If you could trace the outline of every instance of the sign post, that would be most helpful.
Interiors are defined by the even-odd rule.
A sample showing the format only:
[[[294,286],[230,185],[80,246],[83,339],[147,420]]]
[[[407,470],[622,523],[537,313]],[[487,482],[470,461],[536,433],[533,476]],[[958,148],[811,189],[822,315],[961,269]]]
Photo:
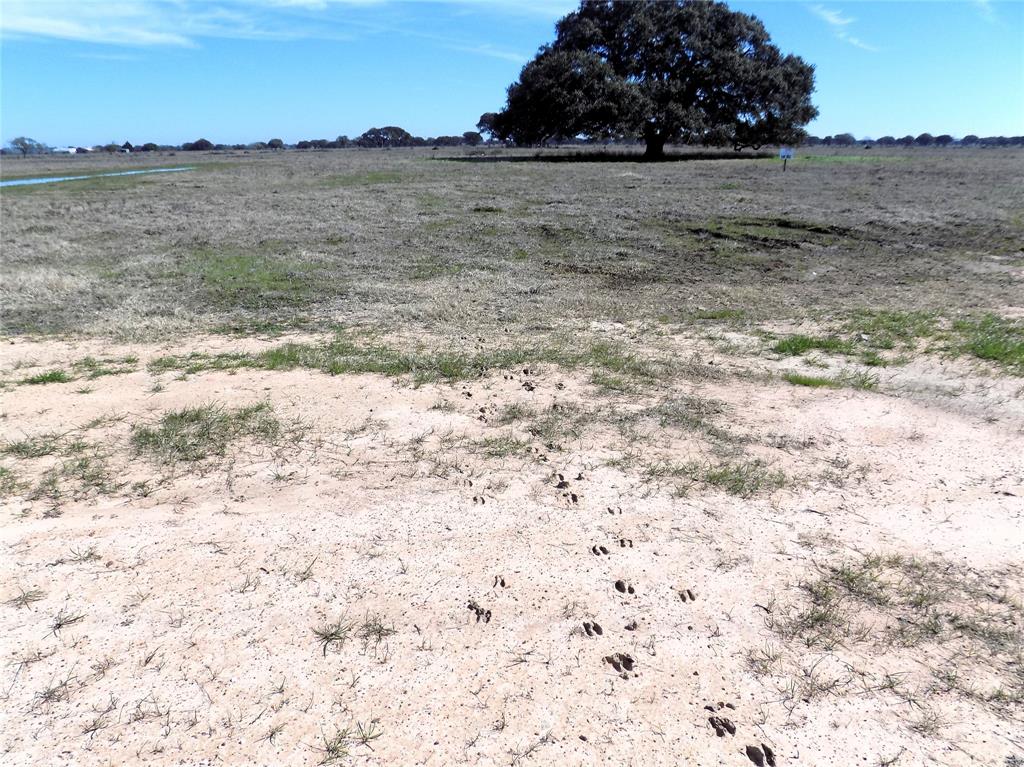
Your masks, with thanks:
[[[788,160],[794,158],[794,150],[789,147],[781,147],[780,150],[779,156],[783,161],[783,169],[785,173],[786,167]]]

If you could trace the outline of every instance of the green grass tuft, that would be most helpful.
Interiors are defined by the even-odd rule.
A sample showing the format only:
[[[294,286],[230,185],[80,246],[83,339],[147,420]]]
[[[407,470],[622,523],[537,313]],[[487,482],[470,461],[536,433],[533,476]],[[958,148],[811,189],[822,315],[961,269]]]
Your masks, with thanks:
[[[224,456],[232,443],[241,438],[250,438],[272,443],[282,435],[283,428],[267,402],[254,405],[236,408],[226,408],[217,404],[208,404],[165,413],[157,424],[132,427],[131,446],[137,454],[144,454],[159,463],[195,462],[216,456]]]
[[[960,334],[963,339],[958,348],[962,351],[970,354],[979,359],[995,362],[1013,371],[1024,373],[1024,323],[1007,320],[995,315],[990,314],[976,320],[963,320],[954,324],[954,330]]]
[[[811,350],[817,350],[837,354],[848,354],[853,352],[854,347],[851,342],[835,336],[820,337],[797,334],[778,341],[771,350],[782,355],[797,356]]]
[[[55,383],[66,383],[74,380],[66,371],[59,369],[55,369],[50,371],[25,378],[20,381],[21,384],[30,385],[37,385]]]

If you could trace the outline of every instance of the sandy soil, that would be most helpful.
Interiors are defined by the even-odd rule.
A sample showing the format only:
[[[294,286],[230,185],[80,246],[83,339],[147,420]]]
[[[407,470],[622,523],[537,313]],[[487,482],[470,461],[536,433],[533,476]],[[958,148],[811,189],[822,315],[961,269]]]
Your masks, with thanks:
[[[716,356],[704,342],[677,338],[679,355],[698,353],[727,374],[673,384],[675,393],[721,403],[717,422],[744,436],[746,455],[761,458],[788,477],[784,487],[744,498],[714,488],[645,479],[638,467],[660,458],[710,460],[719,450],[701,436],[652,427],[628,444],[600,418],[557,450],[534,441],[521,454],[491,455],[479,440],[520,429],[498,425],[498,413],[509,404],[607,403],[586,377],[549,368],[490,375],[470,383],[413,385],[380,376],[258,371],[152,374],[144,365],[167,348],[82,342],[12,342],[1,350],[5,379],[92,354],[138,355],[135,372],[67,383],[11,387],[3,392],[3,440],[58,431],[101,446],[112,487],[32,500],[28,487],[63,458],[1,459],[24,483],[2,502],[2,599],[39,589],[38,600],[0,605],[3,667],[0,748],[4,765],[179,764],[482,764],[809,765],[996,765],[1024,756],[1019,678],[1024,497],[1020,379],[984,377],[963,367],[926,360],[888,374],[877,392],[807,389],[768,378],[776,362]],[[850,595],[837,642],[822,643],[784,627],[807,603],[806,585],[835,565],[869,554],[900,555],[935,564],[917,571],[922,588],[934,577],[942,613],[982,611],[1009,631],[1010,645],[962,629],[917,642],[888,641],[892,613]],[[208,402],[234,407],[268,401],[282,422],[302,422],[301,437],[279,444],[239,443],[222,459],[167,468],[129,450],[132,429],[171,410]],[[256,348],[266,342],[199,339],[188,348]],[[347,640],[321,644],[313,631],[335,622],[348,629]],[[328,750],[325,741],[346,728],[345,754]],[[979,592],[949,584],[984,583]]]

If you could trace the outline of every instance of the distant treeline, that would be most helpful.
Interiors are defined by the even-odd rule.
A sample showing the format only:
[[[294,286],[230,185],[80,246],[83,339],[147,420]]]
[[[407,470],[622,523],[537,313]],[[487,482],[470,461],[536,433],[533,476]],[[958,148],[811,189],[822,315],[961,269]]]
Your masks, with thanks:
[[[483,136],[478,131],[467,131],[462,134],[424,138],[416,136],[397,126],[387,126],[382,128],[372,128],[356,138],[341,135],[334,139],[311,139],[288,144],[279,138],[242,144],[221,144],[202,138],[179,145],[168,145],[152,143],[134,144],[127,141],[122,144],[113,143],[88,147],[72,147],[52,148],[43,143],[24,137],[15,138],[2,152],[6,154],[88,153],[97,152],[119,153],[179,150],[184,151],[234,150],[331,149],[359,147],[364,148],[434,147],[476,146],[484,142]]]
[[[363,148],[452,147],[502,143],[495,140],[493,134],[486,140],[480,131],[467,131],[460,135],[422,138],[396,126],[387,126],[382,128],[372,128],[354,139],[344,135],[332,139],[311,139],[289,144],[278,138],[242,144],[216,144],[204,138],[178,145],[171,145],[151,143],[133,144],[127,141],[122,144],[112,143],[87,147],[69,147],[53,148],[25,136],[14,139],[0,153],[20,155],[105,152],[112,153],[166,151],[256,150],[275,150],[292,149],[303,150]],[[1024,146],[1024,136],[995,136],[981,137],[971,134],[958,139],[949,134],[933,135],[929,133],[899,137],[885,136],[875,139],[866,137],[858,139],[851,132],[821,137],[810,135],[805,137],[802,144],[806,146],[852,146],[857,145],[891,147],[934,146]],[[635,145],[643,142],[638,138],[628,138],[611,141],[590,141],[576,137],[559,139],[548,143],[563,145]],[[487,125],[482,122],[479,126],[490,135]]]
[[[821,138],[815,136],[807,136],[803,143],[807,146],[851,146],[857,144],[885,146],[948,146],[952,145],[969,146],[1024,146],[1024,136],[1014,136],[1010,137],[998,136],[981,137],[971,134],[958,139],[948,134],[933,135],[929,133],[923,133],[917,136],[907,135],[902,137],[884,136],[877,139],[867,138],[857,139],[850,132]]]

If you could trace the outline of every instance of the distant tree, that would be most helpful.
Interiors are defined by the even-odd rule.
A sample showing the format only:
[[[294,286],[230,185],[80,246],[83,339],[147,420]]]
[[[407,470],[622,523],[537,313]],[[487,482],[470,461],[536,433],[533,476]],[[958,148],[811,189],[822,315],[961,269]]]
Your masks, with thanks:
[[[972,145],[976,145],[979,141],[979,136],[972,134],[963,137],[960,142],[963,145],[971,146]]]
[[[121,146],[121,149],[124,149],[129,151],[133,151],[134,147],[129,141],[125,141]]]
[[[808,146],[818,146],[822,144],[822,140],[819,136],[807,135],[803,141],[803,145]]]
[[[898,144],[902,146],[908,147],[913,145],[915,141],[914,137],[910,135],[906,135],[898,140]]]
[[[876,143],[881,146],[886,146],[888,147],[896,145],[896,140],[893,136],[887,135],[877,139]]]
[[[88,154],[90,150],[84,147],[77,147],[75,151],[76,154]]]
[[[16,151],[23,155],[34,154],[41,154],[49,151],[49,147],[42,143],[27,137],[17,137],[10,142],[10,146]]]
[[[485,135],[490,141],[496,138],[495,122],[498,116],[496,112],[487,112],[481,115],[476,125],[477,131]]]
[[[337,137],[333,143],[336,148],[346,148],[351,146],[352,142],[347,135],[341,135]]]
[[[448,147],[458,146],[462,144],[463,140],[462,136],[453,136],[449,135],[447,136],[439,136],[435,138],[430,142],[433,146]]]
[[[638,134],[644,138],[647,158],[659,158],[670,141],[742,147],[799,142],[803,135],[802,127],[818,113],[809,99],[813,90],[813,67],[794,55],[782,55],[757,17],[730,10],[724,3],[705,0],[582,0],[579,9],[557,22],[555,42],[545,46],[523,69],[518,80],[509,87],[506,107],[494,120],[496,135],[523,144],[542,143],[559,137],[605,139]]]
[[[215,148],[214,144],[205,138],[201,138],[194,142],[187,142],[180,147],[186,151],[208,151]]]
[[[951,135],[947,134],[942,134],[934,138],[934,143],[939,146],[947,146],[952,143],[954,139]]]
[[[409,147],[413,145],[413,136],[402,128],[395,126],[388,126],[381,128],[372,128],[365,132],[354,141],[359,147],[371,148]]]
[[[267,147],[274,150],[279,150],[284,148],[284,143],[282,139],[276,138],[271,138],[266,144]]]
[[[855,137],[850,133],[842,133],[844,134],[839,134],[833,137],[833,142],[839,146],[850,146],[856,143]]]
[[[159,149],[158,145],[152,142],[147,142],[140,147],[140,151],[148,152],[155,151]]]
[[[934,138],[931,134],[927,133],[922,133],[914,139],[914,143],[919,146],[931,146],[934,142]]]
[[[483,140],[481,133],[474,131],[467,131],[462,134],[462,139],[464,143],[470,146],[478,146]]]

